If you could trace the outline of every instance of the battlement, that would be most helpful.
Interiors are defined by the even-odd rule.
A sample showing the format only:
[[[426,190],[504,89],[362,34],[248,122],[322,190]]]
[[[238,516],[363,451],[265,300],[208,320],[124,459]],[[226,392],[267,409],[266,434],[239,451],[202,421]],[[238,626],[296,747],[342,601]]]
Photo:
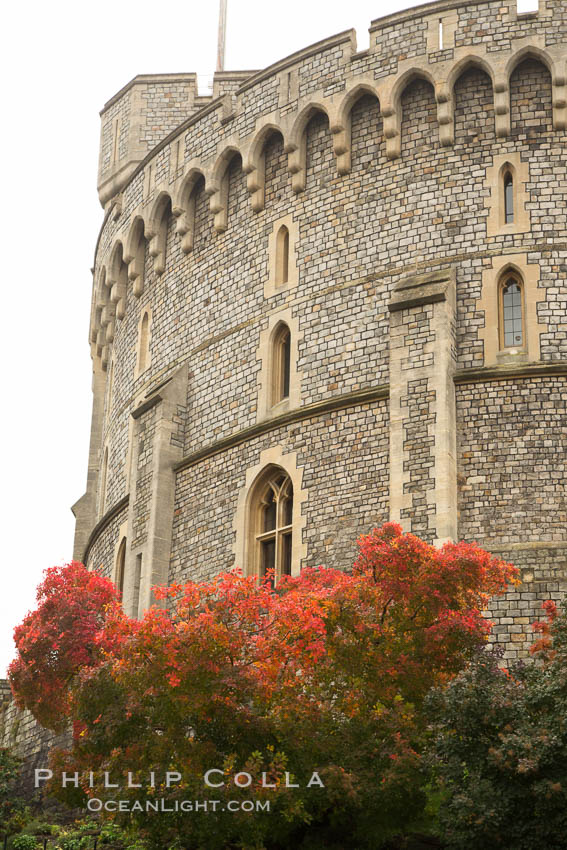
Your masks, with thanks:
[[[218,72],[214,77],[212,94],[208,96],[199,95],[197,73],[137,75],[105,104],[101,112],[101,135],[98,180],[99,195],[103,204],[121,190],[128,181],[136,167],[157,145],[183,122],[216,99],[233,94],[240,84],[254,71]]]
[[[549,65],[554,67],[556,126],[566,122],[565,61],[558,47],[567,33],[567,11],[562,0],[540,0],[538,11],[519,15],[516,0],[480,0],[473,4],[459,0],[440,0],[374,20],[370,26],[370,49],[357,53],[355,31],[348,30],[304,48],[261,71],[222,72],[215,74],[211,96],[198,95],[196,73],[137,76],[114,96],[101,111],[102,122],[98,185],[102,206],[122,191],[141,163],[160,150],[166,140],[180,137],[189,126],[202,119],[207,133],[215,132],[215,124],[245,136],[267,116],[278,126],[285,125],[289,112],[299,112],[310,95],[327,104],[330,118],[341,91],[356,84],[366,86],[378,92],[392,159],[396,156],[399,127],[396,101],[408,79],[420,75],[434,83],[440,114],[442,144],[451,144],[451,85],[462,64],[474,60],[488,68],[495,84],[497,118],[500,136],[506,135],[509,64],[510,53],[522,48],[547,55]],[[335,113],[334,130],[339,138],[338,147],[349,146],[340,117]],[[214,121],[207,119],[212,109]],[[179,145],[179,158],[185,155]],[[189,151],[192,160],[196,151]]]

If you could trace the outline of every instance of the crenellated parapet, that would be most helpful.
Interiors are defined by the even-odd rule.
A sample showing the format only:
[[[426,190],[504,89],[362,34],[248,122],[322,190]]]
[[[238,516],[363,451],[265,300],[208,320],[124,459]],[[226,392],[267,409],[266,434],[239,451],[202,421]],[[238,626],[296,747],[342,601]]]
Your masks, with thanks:
[[[128,182],[138,165],[150,155],[157,145],[189,117],[197,113],[213,101],[221,102],[225,113],[231,114],[234,94],[242,82],[250,76],[250,71],[222,72],[215,75],[212,94],[208,96],[199,96],[197,85],[196,73],[148,75],[138,75],[107,102],[101,111],[101,136],[98,181],[99,196],[103,206],[118,194]],[[172,169],[183,168],[182,152],[175,144],[171,155],[178,158],[171,163]],[[120,213],[120,199],[116,205],[115,215]]]
[[[115,239],[104,257],[100,251],[91,339],[105,364],[117,322],[123,318],[128,281],[138,297],[144,292],[143,260],[146,241],[158,276],[164,271],[167,221],[171,212],[177,221],[176,228],[184,253],[192,251],[195,213],[195,187],[204,185],[217,234],[228,228],[228,172],[233,157],[240,156],[254,213],[264,209],[265,149],[267,140],[276,133],[282,136],[293,193],[303,192],[306,178],[306,126],[318,112],[328,117],[338,176],[347,176],[351,167],[351,117],[353,107],[363,95],[370,95],[379,104],[387,159],[393,163],[402,155],[403,94],[416,79],[424,80],[434,92],[438,144],[449,148],[454,142],[454,88],[461,75],[474,66],[485,72],[492,82],[496,138],[505,140],[510,132],[510,78],[520,63],[531,56],[547,66],[552,79],[553,130],[563,133],[567,126],[567,62],[561,36],[567,38],[562,0],[541,0],[538,14],[519,15],[514,0],[479,0],[473,16],[470,3],[442,0],[372,22],[370,49],[357,54],[353,30],[319,42],[259,72],[224,72],[216,76],[211,99],[197,96],[196,74],[137,77],[104,106],[99,178],[101,199],[118,225]]]

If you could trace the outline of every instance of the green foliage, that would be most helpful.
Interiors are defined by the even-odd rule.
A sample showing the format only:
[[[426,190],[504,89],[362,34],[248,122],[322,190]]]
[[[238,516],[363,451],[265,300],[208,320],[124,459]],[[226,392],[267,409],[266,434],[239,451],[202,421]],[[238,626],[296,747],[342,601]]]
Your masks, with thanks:
[[[551,641],[544,639],[540,644],[540,660],[537,664],[516,665],[508,673],[499,668],[499,656],[484,653],[463,673],[443,690],[432,692],[427,705],[433,725],[433,762],[444,798],[440,811],[440,821],[447,847],[457,850],[474,847],[509,848],[515,850],[532,850],[543,843],[550,848],[565,847],[567,830],[567,615],[563,614],[550,628]]]
[[[12,846],[13,850],[38,850],[40,845],[34,836],[27,834],[23,834],[15,837],[12,842]]]
[[[98,834],[97,845],[99,850],[103,850],[108,845],[125,848],[123,850],[147,850],[147,846],[131,827],[126,829],[111,821],[99,822],[88,818],[75,822],[69,826],[57,828],[57,838],[55,844],[50,844],[49,847],[55,847],[59,850],[92,850],[94,840],[93,833]]]
[[[22,800],[18,799],[15,794],[15,786],[18,775],[20,760],[11,754],[8,749],[0,748],[0,836],[15,834],[21,830],[25,822],[25,806]]]
[[[32,821],[27,824],[26,829],[26,833],[32,835],[40,836],[49,835],[53,834],[56,830],[56,826],[44,821]]]

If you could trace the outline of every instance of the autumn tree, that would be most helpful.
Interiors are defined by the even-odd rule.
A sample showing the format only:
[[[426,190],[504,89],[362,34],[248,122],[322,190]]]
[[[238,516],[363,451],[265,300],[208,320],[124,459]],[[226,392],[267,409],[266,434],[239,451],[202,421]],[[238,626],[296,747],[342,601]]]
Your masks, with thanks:
[[[91,667],[100,661],[100,643],[97,638],[104,626],[107,616],[119,606],[119,595],[113,583],[103,578],[96,572],[90,572],[80,563],[74,561],[67,565],[47,569],[37,591],[37,608],[28,614],[14,632],[17,656],[8,669],[8,676],[18,707],[29,709],[41,725],[56,731],[63,729],[68,724],[70,688],[78,671]]]
[[[300,576],[282,579],[274,593],[269,576],[262,582],[233,570],[210,581],[157,590],[167,605],[149,610],[140,622],[128,620],[115,604],[105,608],[104,623],[86,650],[90,663],[74,675],[70,702],[73,718],[81,729],[71,751],[57,755],[59,769],[92,771],[99,780],[106,772],[125,781],[124,771],[132,771],[141,787],[119,791],[132,802],[166,797],[169,802],[215,798],[220,801],[220,810],[190,817],[180,812],[131,815],[161,849],[176,838],[187,845],[210,848],[241,847],[375,847],[389,836],[423,823],[426,799],[422,755],[426,726],[422,701],[431,687],[445,684],[462,669],[487,636],[489,626],[480,614],[490,594],[499,593],[515,578],[515,569],[470,544],[447,544],[439,550],[390,523],[359,540],[359,555],[351,573],[321,568],[303,570]],[[270,802],[270,813],[226,812],[228,802]],[[213,777],[225,783],[212,791],[203,785],[203,776],[211,768],[223,771]],[[84,781],[81,794],[102,799],[111,792]],[[233,778],[240,771],[253,777],[248,787],[238,787]],[[165,770],[183,774],[168,789]]]

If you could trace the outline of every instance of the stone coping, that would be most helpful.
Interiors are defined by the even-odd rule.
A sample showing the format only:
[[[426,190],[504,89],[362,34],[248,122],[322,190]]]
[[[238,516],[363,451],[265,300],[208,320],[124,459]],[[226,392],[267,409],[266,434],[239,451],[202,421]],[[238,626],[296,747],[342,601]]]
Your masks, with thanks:
[[[376,19],[372,21],[369,30],[371,33],[385,28],[399,22],[405,22],[431,15],[454,10],[465,7],[487,5],[494,1],[492,0],[460,0],[436,0],[433,2],[423,3],[408,9],[398,11]],[[525,15],[534,16],[533,12],[519,14],[520,18]]]
[[[297,408],[274,417],[265,420],[219,440],[183,458],[175,467],[176,472],[189,467],[204,459],[280,427],[296,422],[311,418],[318,417],[334,411],[382,400],[386,400],[389,396],[389,387],[384,384],[373,388],[347,393]]]
[[[567,376],[567,361],[558,361],[542,362],[531,364],[523,364],[516,366],[497,366],[458,370],[454,376],[455,385],[460,385],[487,381],[513,379],[519,379],[548,376]]]
[[[111,507],[97,523],[92,530],[86,544],[83,556],[83,562],[85,565],[92,546],[101,533],[124,508],[128,506],[129,502],[129,493]]]
[[[444,271],[442,270],[422,275],[414,274],[404,277],[395,287],[387,309],[391,312],[395,312],[432,303],[436,303],[447,300],[447,293],[451,284],[455,285],[456,277],[456,271],[453,267]]]
[[[156,82],[162,80],[167,83],[184,82],[191,80],[197,83],[197,72],[165,72],[167,73],[145,74],[139,74],[134,77],[127,83],[106,102],[99,113],[101,115],[124,95],[129,90],[136,85],[151,82]]]
[[[355,30],[351,28],[316,42],[268,66],[264,69],[255,73],[252,77],[240,86],[238,90],[239,94],[270,77],[276,75],[290,66],[306,59],[315,54],[347,42],[351,43],[354,51],[355,41]],[[486,2],[493,2],[493,0],[486,0]]]

